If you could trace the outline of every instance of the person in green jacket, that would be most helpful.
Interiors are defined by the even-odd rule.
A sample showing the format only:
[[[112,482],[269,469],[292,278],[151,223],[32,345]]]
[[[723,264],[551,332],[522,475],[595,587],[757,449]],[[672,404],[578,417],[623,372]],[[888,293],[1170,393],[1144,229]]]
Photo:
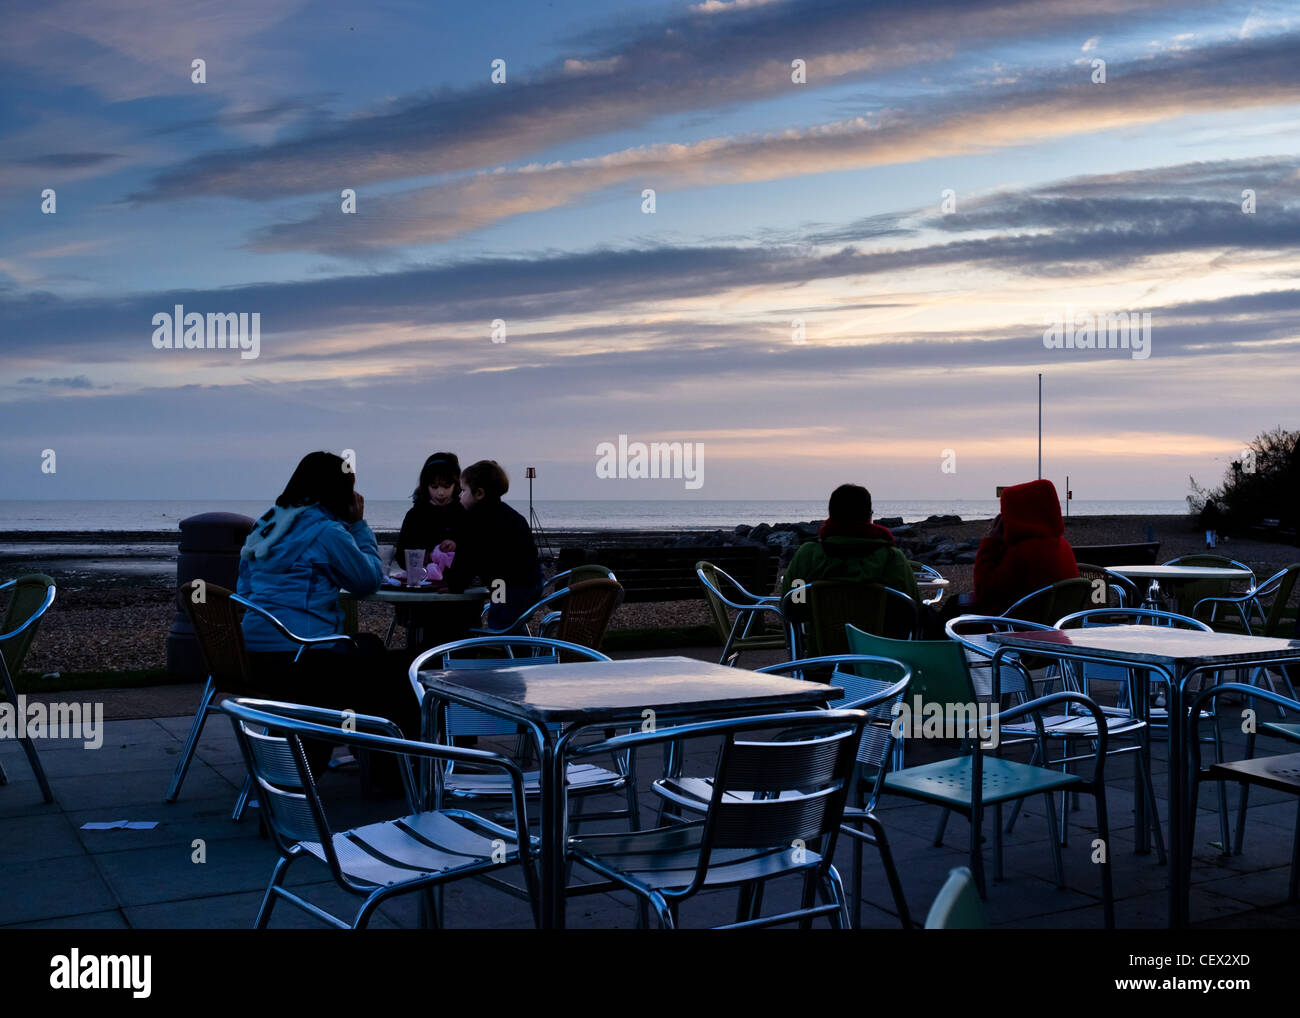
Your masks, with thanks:
[[[782,577],[782,594],[786,594],[797,581],[808,583],[818,580],[843,580],[879,583],[903,592],[919,604],[920,599],[913,571],[905,555],[896,547],[892,532],[872,522],[872,504],[870,492],[860,485],[845,484],[836,488],[830,496],[827,519],[820,529],[817,540],[802,544],[794,554]]]

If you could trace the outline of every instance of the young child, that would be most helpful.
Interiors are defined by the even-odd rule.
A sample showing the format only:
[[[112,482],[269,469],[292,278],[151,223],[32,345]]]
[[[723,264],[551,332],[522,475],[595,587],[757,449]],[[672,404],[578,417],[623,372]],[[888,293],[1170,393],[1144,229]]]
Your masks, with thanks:
[[[496,461],[479,461],[465,468],[460,478],[461,502],[466,509],[454,560],[444,573],[444,581],[452,591],[463,591],[477,579],[491,590],[496,580],[504,580],[504,601],[489,604],[488,628],[500,629],[513,622],[541,596],[542,576],[539,558],[528,521],[501,500],[510,485],[506,473]]]
[[[404,563],[404,554],[407,549],[424,549],[426,564],[441,562],[448,553],[455,553],[459,529],[465,518],[465,510],[459,498],[460,468],[456,454],[438,451],[427,459],[420,473],[419,483],[412,496],[413,505],[404,518],[397,541],[394,562],[400,566]],[[444,553],[435,558],[434,552]]]

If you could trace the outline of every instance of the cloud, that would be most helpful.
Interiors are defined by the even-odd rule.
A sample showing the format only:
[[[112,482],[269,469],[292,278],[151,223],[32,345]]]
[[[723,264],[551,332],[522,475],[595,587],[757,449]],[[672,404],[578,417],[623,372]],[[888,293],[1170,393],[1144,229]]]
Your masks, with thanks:
[[[1071,0],[927,0],[889,0],[867,5],[858,0],[828,0],[817,4],[730,5],[724,18],[694,12],[640,29],[598,51],[566,59],[585,73],[566,72],[566,60],[529,78],[515,70],[507,86],[483,84],[421,96],[359,112],[338,123],[263,147],[206,154],[161,174],[133,198],[147,202],[210,194],[261,200],[481,168],[508,162],[568,141],[632,128],[670,114],[714,109],[789,94],[792,53],[807,62],[808,89],[925,64],[977,46],[1034,38],[1074,24],[1131,20],[1134,14],[1169,7],[1140,0],[1099,0],[1082,13]]]
[[[355,254],[403,246],[441,242],[510,217],[562,207],[623,186],[633,197],[644,187],[668,190],[769,180],[947,157],[1158,121],[1204,111],[1220,112],[1292,101],[1300,84],[1300,65],[1293,58],[1300,40],[1290,36],[1249,43],[1233,43],[1112,66],[1107,84],[1095,85],[1074,70],[1047,74],[1003,88],[990,88],[956,101],[949,95],[872,116],[771,134],[648,146],[566,163],[538,164],[478,174],[410,191],[368,197],[364,214],[341,216],[334,201],[304,220],[273,225],[256,236],[251,246],[258,251],[308,250],[332,254]]]

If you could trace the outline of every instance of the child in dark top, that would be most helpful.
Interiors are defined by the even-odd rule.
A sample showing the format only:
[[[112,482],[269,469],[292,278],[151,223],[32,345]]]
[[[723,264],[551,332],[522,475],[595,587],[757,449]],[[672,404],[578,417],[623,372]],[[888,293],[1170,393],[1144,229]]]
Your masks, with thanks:
[[[464,591],[476,578],[491,590],[497,580],[504,581],[504,600],[490,602],[487,621],[489,629],[505,628],[541,597],[542,577],[539,558],[528,521],[501,500],[510,485],[506,473],[496,461],[479,461],[464,469],[460,479],[461,501],[466,510],[457,545],[455,559],[444,574],[444,581],[452,591]]]
[[[418,485],[412,496],[413,506],[406,514],[397,539],[395,561],[400,564],[407,549],[424,549],[427,563],[435,549],[453,553],[466,514],[459,498],[460,467],[455,453],[437,452],[427,459],[421,471]]]

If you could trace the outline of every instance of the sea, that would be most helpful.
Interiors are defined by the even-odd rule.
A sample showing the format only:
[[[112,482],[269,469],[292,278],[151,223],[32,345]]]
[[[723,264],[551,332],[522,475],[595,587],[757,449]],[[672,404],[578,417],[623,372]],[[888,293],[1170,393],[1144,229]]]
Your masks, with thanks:
[[[819,520],[826,516],[825,498],[797,500],[536,500],[532,505],[534,527],[557,532],[619,530],[729,530],[739,525]],[[165,531],[176,528],[181,519],[200,513],[222,511],[258,517],[270,506],[267,502],[235,500],[0,500],[0,531],[121,532]],[[933,500],[880,500],[873,505],[877,519],[899,517],[913,523],[934,515],[956,515],[965,520],[991,519],[999,510],[997,499]],[[1186,500],[1071,500],[1068,514],[1083,516],[1114,515],[1147,516],[1178,515],[1188,512]],[[374,530],[398,530],[411,501],[366,499],[366,518]],[[506,499],[520,513],[530,516],[528,500]]]

